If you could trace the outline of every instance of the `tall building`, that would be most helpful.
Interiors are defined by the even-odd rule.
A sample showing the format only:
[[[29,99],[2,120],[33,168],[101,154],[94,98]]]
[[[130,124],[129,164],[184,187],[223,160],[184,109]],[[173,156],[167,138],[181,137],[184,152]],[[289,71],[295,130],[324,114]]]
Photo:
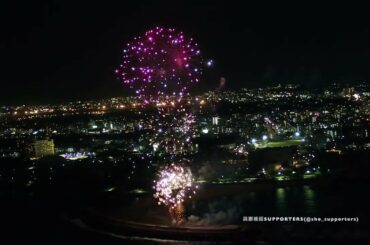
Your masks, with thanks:
[[[214,125],[218,125],[219,123],[219,117],[215,116],[213,117],[212,118],[212,124]]]
[[[42,140],[36,140],[33,144],[33,149],[34,155],[36,158],[40,158],[46,156],[54,155],[55,154],[54,143],[52,139],[46,139]]]

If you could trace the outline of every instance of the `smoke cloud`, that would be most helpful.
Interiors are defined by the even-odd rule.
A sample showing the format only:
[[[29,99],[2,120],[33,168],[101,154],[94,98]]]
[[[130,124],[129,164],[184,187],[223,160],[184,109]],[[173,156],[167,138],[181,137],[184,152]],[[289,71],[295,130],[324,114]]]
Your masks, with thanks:
[[[193,225],[225,225],[239,223],[242,219],[242,207],[240,198],[235,198],[231,200],[225,198],[225,199],[219,201],[215,201],[208,204],[208,211],[203,214],[198,216],[193,214],[188,217],[188,224]]]

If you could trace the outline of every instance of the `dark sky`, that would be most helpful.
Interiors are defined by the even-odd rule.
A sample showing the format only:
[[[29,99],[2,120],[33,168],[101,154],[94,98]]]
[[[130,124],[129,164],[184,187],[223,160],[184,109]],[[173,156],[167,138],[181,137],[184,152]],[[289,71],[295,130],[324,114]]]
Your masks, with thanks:
[[[0,44],[1,58],[0,79],[1,83],[0,96],[0,104],[49,103],[90,98],[103,98],[131,94],[116,78],[113,71],[119,65],[122,48],[129,41],[149,28],[159,25],[176,28],[192,35],[198,42],[205,56],[215,61],[215,66],[204,74],[200,90],[216,88],[220,76],[226,77],[228,88],[252,87],[270,84],[294,82],[313,87],[322,86],[335,81],[346,83],[368,81],[370,74],[370,26],[369,15],[365,6],[312,5],[301,1],[295,5],[282,5],[263,2],[258,6],[249,6],[241,1],[104,1],[52,1],[0,1],[0,21],[1,33]]]

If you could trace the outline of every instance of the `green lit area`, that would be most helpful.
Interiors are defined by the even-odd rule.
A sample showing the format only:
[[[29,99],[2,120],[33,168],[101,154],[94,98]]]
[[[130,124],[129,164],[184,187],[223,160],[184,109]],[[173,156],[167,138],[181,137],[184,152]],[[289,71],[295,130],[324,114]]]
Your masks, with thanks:
[[[132,190],[128,193],[135,194],[143,194],[147,193],[147,191],[143,189],[136,189]]]
[[[271,148],[288,147],[300,145],[304,143],[304,139],[288,139],[290,140],[274,141],[267,141],[265,144],[264,142],[256,143],[255,146],[257,149],[260,148]]]

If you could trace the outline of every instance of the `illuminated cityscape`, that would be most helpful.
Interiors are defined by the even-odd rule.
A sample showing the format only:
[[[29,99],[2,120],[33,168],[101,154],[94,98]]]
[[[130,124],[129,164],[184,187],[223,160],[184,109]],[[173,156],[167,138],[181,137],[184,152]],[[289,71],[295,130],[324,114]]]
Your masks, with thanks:
[[[349,150],[362,150],[370,147],[366,140],[369,136],[369,115],[370,111],[369,100],[370,92],[368,84],[361,84],[350,89],[341,88],[335,84],[319,93],[305,90],[298,85],[277,86],[258,89],[243,89],[239,92],[225,91],[220,93],[208,92],[202,95],[187,98],[186,105],[193,110],[196,118],[193,125],[196,129],[192,138],[207,138],[232,136],[236,138],[235,142],[229,145],[230,150],[236,141],[245,146],[239,151],[294,145],[300,145],[304,148],[339,152]],[[135,152],[139,154],[149,155],[164,154],[154,145],[139,143],[145,141],[145,134],[139,134],[153,128],[153,108],[171,108],[176,98],[172,97],[164,98],[162,102],[154,101],[144,105],[134,97],[123,97],[100,100],[78,101],[60,105],[20,106],[1,106],[1,138],[5,141],[9,141],[9,147],[1,149],[1,157],[20,156],[26,156],[28,147],[34,140],[50,137],[55,138],[56,152],[62,154],[69,152],[102,152],[114,149],[124,152]],[[129,142],[122,142],[125,135],[131,135]],[[196,143],[193,147],[194,154],[198,151]],[[75,138],[79,140],[66,142],[68,138]],[[86,138],[93,139],[97,141],[89,141],[86,146]],[[40,148],[43,141],[39,141],[36,148]],[[119,148],[115,149],[115,144],[123,144]],[[57,120],[64,117],[67,120]],[[213,110],[216,104],[217,110]]]
[[[248,182],[264,179],[289,180],[293,178],[313,178],[329,173],[330,169],[320,166],[320,160],[316,160],[315,156],[326,153],[335,156],[369,149],[369,101],[370,91],[367,85],[361,84],[352,88],[341,87],[334,85],[319,93],[305,90],[298,85],[281,85],[259,89],[243,89],[239,92],[227,91],[217,93],[211,92],[187,98],[186,104],[193,110],[195,117],[191,148],[186,153],[189,157],[201,159],[211,141],[219,156],[211,162],[221,167],[236,170],[226,174],[222,171],[217,172],[211,177],[201,175],[197,176],[199,182]],[[33,174],[36,170],[28,171],[30,166],[34,166],[37,161],[32,159],[55,154],[60,156],[66,160],[65,164],[72,160],[85,164],[106,161],[113,163],[111,171],[127,158],[132,160],[124,164],[130,170],[126,180],[130,182],[137,178],[136,167],[143,164],[149,169],[157,167],[168,153],[165,147],[158,147],[158,143],[150,140],[154,122],[152,109],[158,107],[170,107],[175,98],[168,97],[160,103],[156,101],[143,105],[134,96],[101,100],[81,101],[58,105],[25,106],[2,107],[0,133],[3,144],[0,157],[4,159],[31,159],[22,169],[16,169],[27,174],[25,179],[17,180],[17,174],[11,164],[1,180],[10,183],[22,181],[30,185],[35,181]],[[280,159],[266,161],[266,166],[261,162],[257,164],[250,159],[256,152],[289,147],[296,149]],[[207,164],[210,159],[205,159],[193,163],[195,169]],[[174,135],[163,135],[163,141],[170,140]],[[140,159],[145,159],[144,163],[139,163]],[[104,178],[111,178],[110,173]],[[42,140],[51,137],[50,141]],[[176,153],[182,153],[177,148]]]

